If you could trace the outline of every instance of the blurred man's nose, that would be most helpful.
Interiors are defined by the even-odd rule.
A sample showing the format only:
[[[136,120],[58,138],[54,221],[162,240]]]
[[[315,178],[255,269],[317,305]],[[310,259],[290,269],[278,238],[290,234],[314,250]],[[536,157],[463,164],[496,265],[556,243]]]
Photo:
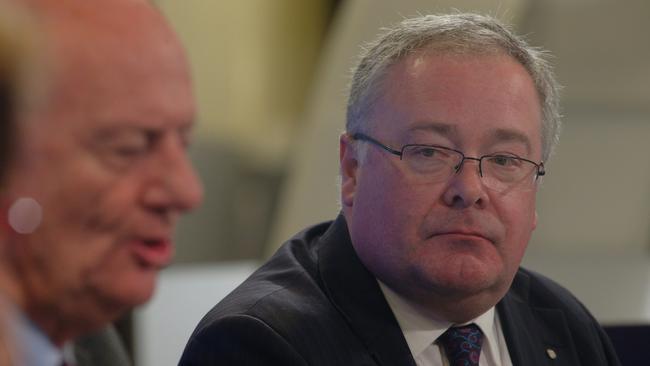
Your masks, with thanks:
[[[187,152],[178,157],[178,162],[174,165],[174,169],[170,173],[169,179],[170,179],[169,187],[176,203],[176,207],[183,212],[191,210],[197,207],[203,201],[203,187],[197,174],[188,157]]]
[[[187,212],[197,207],[203,201],[203,188],[199,178],[190,160],[185,147],[181,144],[177,142],[166,143],[158,152],[157,161],[154,168],[156,171],[151,173],[157,177],[155,180],[156,184],[150,186],[145,194],[145,201],[147,205],[157,210],[177,212]]]

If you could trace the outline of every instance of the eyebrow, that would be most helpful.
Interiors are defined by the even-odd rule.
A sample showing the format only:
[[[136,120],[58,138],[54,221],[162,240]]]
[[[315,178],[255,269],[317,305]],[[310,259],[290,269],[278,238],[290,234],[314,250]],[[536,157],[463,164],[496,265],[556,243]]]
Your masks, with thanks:
[[[166,131],[168,127],[164,126],[140,124],[138,123],[125,123],[123,124],[107,124],[96,129],[93,134],[97,137],[102,138],[112,138],[120,135],[137,133],[154,134]],[[180,124],[173,129],[183,133],[191,133],[194,129],[195,125],[193,121],[190,121],[186,123]]]
[[[496,143],[505,142],[515,142],[520,143],[524,145],[529,155],[531,151],[531,142],[529,138],[523,133],[516,130],[500,128],[490,132],[490,136],[492,141]]]
[[[440,122],[422,121],[423,122],[418,122],[409,128],[408,132],[410,133],[420,131],[429,131],[441,135],[445,137],[456,134],[457,129],[456,126]]]
[[[506,143],[510,142],[521,143],[525,148],[527,153],[530,154],[532,150],[532,145],[528,136],[517,130],[509,128],[498,128],[489,132],[489,139],[490,145],[497,143]],[[410,134],[420,131],[425,131],[432,132],[444,137],[448,137],[457,135],[457,126],[441,122],[429,121],[420,121],[411,126],[407,132]]]
[[[100,128],[99,128],[92,133],[94,137],[99,140],[106,140],[130,134],[145,133],[147,132],[147,129],[134,126],[105,126]]]

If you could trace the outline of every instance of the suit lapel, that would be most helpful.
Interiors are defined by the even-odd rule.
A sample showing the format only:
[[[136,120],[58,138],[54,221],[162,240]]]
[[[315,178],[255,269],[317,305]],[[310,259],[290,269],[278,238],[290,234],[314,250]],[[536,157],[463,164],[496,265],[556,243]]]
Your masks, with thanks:
[[[499,315],[507,345],[514,366],[543,366],[547,365],[560,366],[574,366],[579,365],[578,357],[575,353],[575,348],[563,312],[558,309],[533,307],[529,302],[529,293],[530,277],[519,270],[514,280],[510,290],[497,306]]]
[[[319,255],[319,269],[324,288],[334,305],[347,321],[352,329],[362,341],[378,364],[387,365],[416,366],[413,358],[399,326],[382,293],[374,277],[362,264],[351,244],[346,222],[341,214],[326,233],[322,236],[318,245]]]

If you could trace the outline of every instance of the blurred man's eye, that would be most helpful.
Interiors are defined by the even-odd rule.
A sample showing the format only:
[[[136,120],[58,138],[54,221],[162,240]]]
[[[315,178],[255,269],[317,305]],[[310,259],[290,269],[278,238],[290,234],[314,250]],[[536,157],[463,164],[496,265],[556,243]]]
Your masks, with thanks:
[[[134,144],[130,145],[124,145],[115,147],[113,153],[123,158],[133,158],[143,154],[147,151],[147,146],[143,144]]]
[[[114,168],[121,169],[125,169],[137,161],[142,157],[145,156],[149,148],[146,143],[129,143],[127,144],[119,144],[112,146],[106,150],[103,157],[106,163],[107,163]]]
[[[150,146],[154,138],[154,136],[146,131],[133,131],[125,135],[117,137],[114,142],[114,146],[115,152],[125,155],[135,155],[146,152]]]
[[[136,156],[147,151],[152,141],[152,137],[144,131],[134,131],[127,134],[116,136],[111,143],[112,152],[120,156],[129,157]]]
[[[111,167],[117,169],[123,169],[128,167],[135,162],[148,153],[155,139],[153,135],[143,130],[129,130],[108,131],[108,133],[100,135],[96,143],[95,148],[101,160]]]

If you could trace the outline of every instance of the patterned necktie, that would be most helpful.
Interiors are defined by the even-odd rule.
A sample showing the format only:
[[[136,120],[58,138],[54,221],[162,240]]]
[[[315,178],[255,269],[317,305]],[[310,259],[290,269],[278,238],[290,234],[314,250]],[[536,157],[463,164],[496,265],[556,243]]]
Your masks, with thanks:
[[[483,334],[477,325],[473,324],[463,326],[450,328],[438,338],[439,342],[444,348],[451,366],[478,366],[483,338]]]

